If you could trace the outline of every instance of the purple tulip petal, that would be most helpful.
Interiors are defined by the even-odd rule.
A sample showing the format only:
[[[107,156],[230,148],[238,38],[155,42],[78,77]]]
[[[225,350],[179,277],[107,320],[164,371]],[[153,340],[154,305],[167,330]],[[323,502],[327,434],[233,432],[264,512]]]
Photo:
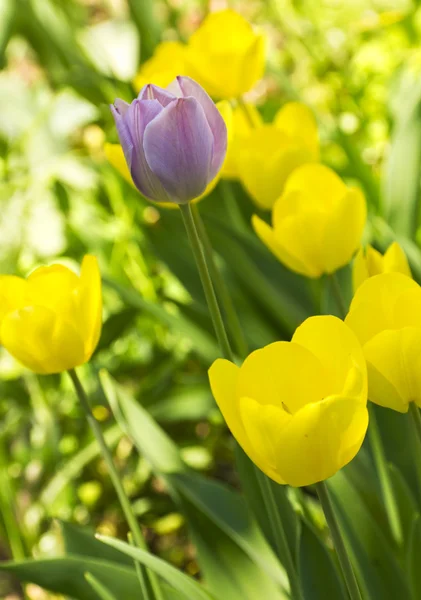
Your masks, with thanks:
[[[174,200],[179,203],[187,202],[197,197],[204,191],[209,180],[213,151],[213,135],[206,119],[204,111],[196,99],[192,98],[180,98],[169,104],[146,128],[144,135],[144,144],[145,156],[150,168],[160,180]]]
[[[133,142],[129,128],[128,128],[124,118],[130,106],[129,104],[117,98],[114,105],[110,105],[111,110],[114,118],[122,148],[129,168],[132,160]]]
[[[214,147],[210,173],[210,179],[213,179],[219,171],[224,161],[227,149],[227,129],[224,121],[215,104],[203,88],[190,77],[182,76],[178,76],[176,79],[184,97],[192,97],[196,99],[202,107],[211,130],[214,137]]]
[[[152,84],[148,84],[143,87],[138,96],[138,100],[156,100],[164,107],[168,105],[172,101],[177,97],[169,91]]]
[[[145,157],[143,146],[144,131],[147,126],[163,109],[158,100],[136,100],[126,109],[124,117],[120,116],[117,123],[117,127],[120,139],[130,171],[133,181],[141,193],[145,196],[153,200],[164,201],[171,201],[171,199],[158,178],[149,167]],[[129,143],[125,137],[126,132],[130,132],[130,138]]]

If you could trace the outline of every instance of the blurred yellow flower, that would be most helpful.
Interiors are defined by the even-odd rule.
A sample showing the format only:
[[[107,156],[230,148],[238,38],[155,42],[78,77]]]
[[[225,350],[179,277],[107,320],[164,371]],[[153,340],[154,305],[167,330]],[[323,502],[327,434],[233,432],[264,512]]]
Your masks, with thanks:
[[[164,41],[159,44],[151,58],[141,65],[139,72],[133,81],[134,87],[138,93],[142,89],[144,85],[153,84],[165,88],[170,83],[179,75],[189,75],[186,59],[187,46],[177,41]]]
[[[18,277],[6,275],[0,276],[0,344],[25,366],[36,373],[43,374],[57,373],[71,369],[88,361],[95,349],[99,340],[102,323],[102,307],[101,278],[96,258],[88,255],[83,259],[80,277],[66,267],[58,264],[36,269],[26,280]]]
[[[263,125],[263,120],[257,108],[252,104],[246,104],[244,106],[238,105],[232,110],[232,129],[231,136],[228,141],[227,155],[222,170],[222,177],[232,179],[239,178],[237,164],[237,160],[242,148],[244,142],[254,129]]]
[[[104,146],[104,152],[108,161],[120,174],[123,178],[135,188],[121,145],[119,144],[106,143]],[[233,119],[233,112],[229,101],[219,101],[216,105],[224,120],[227,127],[227,139],[229,148],[232,138],[233,127],[232,123]],[[223,166],[222,169],[218,174],[208,185],[203,193],[197,198],[192,201],[195,203],[199,201],[211,193],[219,181],[224,168]],[[173,203],[153,202],[157,206],[170,209],[178,209],[177,205]]]
[[[312,113],[305,105],[294,102],[285,105],[278,112],[273,123],[262,125],[253,129],[250,124],[247,134],[242,135],[235,146],[236,156],[235,161],[237,175],[251,196],[259,207],[268,210],[272,208],[276,200],[282,193],[286,181],[290,174],[298,167],[306,163],[319,161],[319,142],[316,122]],[[235,121],[234,123],[234,141],[236,138]],[[243,125],[242,131],[246,131]]]
[[[251,25],[240,15],[231,9],[210,13],[199,28],[194,32],[189,41],[186,57],[188,64],[188,73],[202,85],[211,96],[227,99],[239,97],[251,89],[256,82],[263,77],[265,65],[265,40],[263,35],[255,33]]]
[[[421,288],[414,280],[400,273],[385,273],[367,279],[358,289],[351,304],[350,311],[346,318],[346,323],[355,332],[363,347],[368,370],[369,399],[375,403],[403,413],[408,411],[409,402],[414,402],[421,407]]]
[[[331,274],[349,262],[360,244],[366,218],[366,201],[360,190],[347,187],[338,176],[328,167],[318,164],[309,164],[296,169],[287,181],[283,195],[276,201],[272,215],[272,227],[254,214],[252,222],[258,236],[277,258],[291,270],[311,278],[316,278],[325,273]]]
[[[212,392],[234,437],[255,464],[270,477],[279,483],[295,486],[305,486],[327,479],[350,461],[359,450],[368,427],[366,365],[361,347],[352,331],[338,318],[330,316],[308,318],[296,331],[291,342],[276,342],[250,354],[240,368],[226,359],[217,359],[209,370]]]
[[[411,272],[406,255],[398,243],[394,242],[389,247],[383,256],[369,244],[366,248],[360,248],[354,260],[353,269],[353,285],[354,293],[363,282],[370,277],[383,273],[397,272],[412,277]]]

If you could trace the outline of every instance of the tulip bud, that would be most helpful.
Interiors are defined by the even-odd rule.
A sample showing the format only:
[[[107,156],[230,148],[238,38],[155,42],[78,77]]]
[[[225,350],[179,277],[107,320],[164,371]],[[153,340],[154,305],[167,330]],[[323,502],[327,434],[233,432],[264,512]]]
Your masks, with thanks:
[[[367,245],[366,249],[360,248],[355,258],[353,266],[353,285],[354,293],[364,281],[370,277],[383,273],[397,272],[412,277],[411,272],[406,255],[398,243],[394,242],[389,247],[383,256],[375,249],[371,245]]]
[[[233,435],[250,458],[261,470],[278,483],[299,486],[310,485],[328,478],[349,462],[357,453],[364,439],[368,425],[366,365],[361,347],[352,331],[338,318],[330,316],[310,317],[296,331],[291,342],[277,342],[251,353],[240,367],[225,359],[217,359],[208,371],[213,395]]]
[[[102,307],[101,280],[96,258],[92,256],[84,256],[80,277],[65,266],[59,265],[37,268],[26,280],[18,277],[5,275],[0,277],[0,343],[23,365],[36,373],[45,374],[57,373],[74,368],[88,361],[96,347],[100,336],[102,320]]]
[[[118,99],[111,108],[114,116],[120,140],[133,182],[139,191],[150,200],[161,202],[186,203],[201,195],[220,170],[225,157],[227,145],[227,128],[221,115],[211,99],[197,83],[188,77],[178,77],[166,90],[153,85],[147,85],[141,91],[138,97],[130,104]]]
[[[421,408],[421,287],[411,278],[400,273],[385,273],[368,278],[357,290],[345,321],[356,335],[362,345],[367,364],[369,397],[371,401],[379,405],[404,413],[408,411],[410,401],[414,402]]]

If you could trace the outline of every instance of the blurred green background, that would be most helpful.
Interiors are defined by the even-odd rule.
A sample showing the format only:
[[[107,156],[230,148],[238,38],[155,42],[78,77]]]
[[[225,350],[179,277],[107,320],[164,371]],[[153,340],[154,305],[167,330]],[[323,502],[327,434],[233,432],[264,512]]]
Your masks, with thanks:
[[[298,98],[314,109],[320,128],[323,161],[347,178],[358,179],[366,192],[371,217],[367,235],[383,245],[396,235],[409,254],[415,273],[419,273],[419,255],[415,249],[419,226],[418,186],[420,173],[421,11],[416,1],[322,0],[255,0],[207,2],[200,0],[0,0],[0,272],[24,275],[38,264],[64,259],[70,265],[78,263],[86,252],[97,254],[104,278],[105,322],[100,345],[90,366],[81,372],[93,400],[95,416],[101,421],[153,551],[193,576],[200,572],[184,521],[163,484],[116,425],[97,382],[96,373],[104,367],[145,406],[181,448],[183,458],[192,468],[237,487],[231,442],[208,389],[206,370],[218,352],[200,287],[176,211],[159,211],[143,200],[105,160],[104,142],[117,140],[108,104],[117,96],[129,100],[135,96],[131,81],[160,40],[187,39],[209,10],[231,6],[265,31],[268,39],[267,75],[247,97],[269,121],[282,103]],[[61,519],[93,528],[110,535],[125,536],[126,527],[104,465],[66,377],[52,376],[39,378],[22,369],[0,347],[0,559],[58,555],[62,544],[56,520]],[[251,347],[289,336],[296,325],[325,301],[320,289],[289,273],[263,250],[248,226],[254,207],[239,185],[222,182],[200,205]],[[21,598],[18,582],[1,575],[0,598]],[[35,586],[27,587],[28,599],[54,598]],[[237,215],[229,214],[229,193],[237,192]],[[234,238],[229,224],[240,219]]]

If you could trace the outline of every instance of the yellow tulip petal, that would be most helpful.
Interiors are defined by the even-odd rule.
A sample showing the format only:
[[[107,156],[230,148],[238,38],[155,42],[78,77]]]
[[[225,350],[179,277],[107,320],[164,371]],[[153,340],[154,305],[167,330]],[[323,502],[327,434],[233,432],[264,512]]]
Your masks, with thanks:
[[[27,292],[27,284],[24,279],[10,275],[2,275],[0,278],[0,328],[3,319],[8,313],[24,306]]]
[[[319,157],[319,141],[316,121],[312,112],[306,105],[298,102],[291,102],[284,105],[275,116],[274,123],[280,130],[288,135],[292,139],[301,142],[299,143],[306,146],[312,151],[312,161],[318,161]]]
[[[55,311],[63,317],[66,321],[72,322],[75,317],[74,291],[79,284],[79,277],[72,270],[62,265],[57,264],[49,266],[37,268],[27,279],[27,290],[28,299],[27,306],[32,305],[43,306]]]
[[[408,276],[412,277],[411,271],[409,265],[407,258],[404,252],[398,243],[394,241],[389,247],[386,252],[384,256],[384,266],[383,271],[387,273],[388,272],[398,272]]]
[[[210,384],[213,396],[218,405],[231,432],[246,453],[251,457],[254,453],[239,417],[239,406],[236,391],[238,378],[240,370],[236,365],[225,359],[217,359],[212,365],[208,372]]]
[[[124,155],[123,150],[120,144],[116,144],[106,143],[104,147],[105,154],[107,159],[112,166],[119,172],[122,177],[134,187],[130,172],[125,159]]]
[[[331,274],[348,263],[359,246],[365,225],[367,213],[365,198],[358,189],[348,190],[343,199],[338,204],[337,208],[330,213],[327,221],[322,245],[323,253],[322,262],[324,272]]]
[[[421,328],[404,328],[399,330],[389,330],[383,331],[370,340],[364,347],[364,352],[369,366],[369,398],[376,403],[403,412],[407,412],[408,404],[411,400],[421,404]],[[370,378],[373,368],[377,373],[374,378]],[[380,376],[389,383],[387,389]],[[391,390],[389,386],[393,387],[396,393],[389,395]]]
[[[133,80],[133,84],[137,92],[141,90],[143,86],[151,83],[160,87],[166,87],[179,75],[189,75],[186,59],[187,47],[183,44],[177,41],[164,41],[158,45],[152,57],[143,63],[137,75]]]
[[[279,260],[281,262],[291,270],[304,275],[308,275],[309,271],[306,265],[288,253],[279,241],[273,229],[257,215],[252,216],[252,225],[257,235],[260,239],[267,247]],[[315,275],[313,271],[310,271],[310,276],[316,276],[317,276],[318,270]]]
[[[78,326],[81,336],[85,341],[85,361],[89,360],[98,343],[100,337],[102,325],[102,304],[101,277],[97,260],[94,256],[86,255],[83,260],[81,270],[78,294],[78,299],[80,314],[80,319]]]
[[[278,471],[278,453],[279,439],[285,426],[290,422],[291,416],[279,407],[268,404],[263,406],[251,398],[240,398],[239,407],[239,413],[244,429],[249,441],[249,450],[248,455],[263,472],[274,480],[281,484],[285,483]]]
[[[308,198],[309,207],[325,207],[329,209],[335,205],[344,196],[347,191],[346,186],[337,174],[329,168],[323,165],[314,163],[310,163],[297,168],[288,179],[285,188],[285,194],[292,192],[301,192],[305,198]]]
[[[283,342],[275,342],[250,354],[243,363],[238,376],[237,391],[237,398],[249,397],[263,405],[269,404],[282,408],[288,413],[294,414],[306,404],[319,401],[331,392],[331,385],[325,368],[314,354],[306,348],[295,343]],[[300,375],[306,373],[305,378]]]
[[[403,325],[397,315],[396,306],[399,298],[407,292],[413,291],[418,296],[420,288],[417,283],[410,278],[399,273],[386,273],[369,278],[359,287],[352,301],[350,309],[345,321],[354,332],[362,345],[384,329],[395,329]],[[407,317],[416,317],[412,310]],[[407,308],[409,309],[409,302]]]
[[[362,349],[355,335],[345,323],[336,317],[332,316],[315,316],[307,319],[296,330],[291,341],[309,350],[323,365],[330,383],[330,394],[343,394],[350,372],[356,367],[360,377],[360,381],[357,387],[359,396],[362,401],[367,401],[367,381],[365,357]]]
[[[41,306],[32,306],[20,309],[8,314],[2,322],[0,337],[5,348],[22,364],[36,373],[43,374],[58,373],[76,367],[84,362],[84,344],[76,329],[70,324],[66,322],[51,309]]]
[[[361,247],[358,251],[354,259],[352,270],[353,292],[354,290],[354,294],[358,288],[369,276],[366,258],[364,249]]]
[[[292,486],[306,486],[326,479],[333,475],[353,458],[358,451],[364,439],[368,424],[368,414],[366,403],[356,399],[339,396],[330,396],[321,402],[307,405],[293,417],[288,425],[282,429],[277,449],[278,457],[278,471],[283,479]]]

